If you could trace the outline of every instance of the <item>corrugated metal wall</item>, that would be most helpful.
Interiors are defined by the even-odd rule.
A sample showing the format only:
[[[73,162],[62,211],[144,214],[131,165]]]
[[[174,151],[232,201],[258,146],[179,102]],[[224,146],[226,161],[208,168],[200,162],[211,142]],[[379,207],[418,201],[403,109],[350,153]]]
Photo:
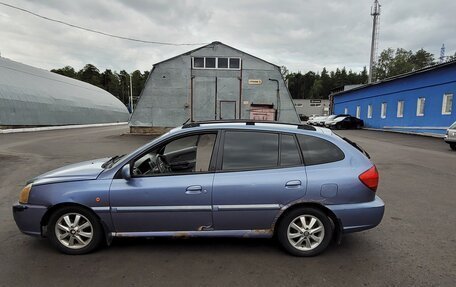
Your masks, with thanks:
[[[103,123],[126,122],[129,118],[128,110],[120,101],[111,94],[95,86],[41,69],[36,68],[0,57],[0,126],[36,126]]]
[[[173,127],[181,125],[190,118],[195,121],[201,120],[238,119],[250,119],[251,104],[261,104],[277,106],[277,83],[269,80],[270,78],[279,80],[280,98],[279,121],[298,123],[299,119],[278,67],[269,63],[220,43],[215,43],[155,65],[142,93],[130,123],[131,126],[158,127]],[[212,69],[192,69],[192,57],[241,57],[242,69],[236,70]],[[261,80],[261,84],[250,84],[248,79]]]
[[[360,112],[360,118],[364,120],[365,126],[373,128],[422,133],[436,133],[441,134],[445,132],[446,128],[456,121],[456,101],[453,100],[451,114],[442,114],[442,107],[444,94],[451,94],[456,98],[456,63],[450,65],[386,82],[360,89],[351,91],[334,96],[334,114],[344,113],[346,108],[349,114],[355,116],[357,107],[359,106]],[[417,104],[418,98],[425,98],[424,115],[417,115]],[[403,116],[399,118],[397,113],[398,105],[398,101],[403,101],[404,105]],[[382,117],[381,110],[382,103],[386,103],[386,112],[385,117]],[[368,105],[372,105],[372,118],[368,117]]]

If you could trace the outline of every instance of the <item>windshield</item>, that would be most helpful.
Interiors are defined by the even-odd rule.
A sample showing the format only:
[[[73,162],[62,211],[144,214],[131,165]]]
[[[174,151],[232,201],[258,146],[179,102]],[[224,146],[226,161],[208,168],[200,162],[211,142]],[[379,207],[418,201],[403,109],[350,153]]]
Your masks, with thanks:
[[[122,160],[127,154],[123,154],[125,155],[115,156],[111,158],[101,166],[103,167],[101,168],[108,169],[112,167],[118,162]],[[147,143],[148,146],[152,145],[157,142],[161,140],[177,130],[181,129],[181,127],[177,127],[158,137],[154,139],[148,144]],[[129,154],[134,154],[144,149],[146,145],[138,148]]]
[[[327,120],[331,120],[337,117],[335,116],[337,115],[332,115],[328,117],[327,116]]]
[[[454,122],[450,127],[450,129],[456,129],[456,122]]]
[[[342,121],[348,117],[345,116],[340,116],[336,118],[333,120],[337,122]]]

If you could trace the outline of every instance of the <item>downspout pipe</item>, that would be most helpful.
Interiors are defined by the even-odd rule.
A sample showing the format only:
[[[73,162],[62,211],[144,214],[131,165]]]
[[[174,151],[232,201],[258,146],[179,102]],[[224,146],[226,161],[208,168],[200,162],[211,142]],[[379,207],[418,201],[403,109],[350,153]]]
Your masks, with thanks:
[[[277,111],[275,117],[275,121],[277,121],[279,120],[280,106],[280,96],[279,81],[277,79],[273,79],[269,78],[270,81],[276,82],[277,86],[276,92],[277,94],[276,93],[277,101]]]

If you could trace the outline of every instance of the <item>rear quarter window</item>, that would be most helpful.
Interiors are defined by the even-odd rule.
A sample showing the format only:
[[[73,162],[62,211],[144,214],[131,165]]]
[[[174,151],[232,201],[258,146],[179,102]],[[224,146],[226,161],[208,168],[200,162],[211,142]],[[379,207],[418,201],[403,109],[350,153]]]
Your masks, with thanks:
[[[302,135],[297,135],[298,141],[303,155],[304,161],[306,165],[315,165],[336,162],[344,159],[345,156],[341,149],[334,144],[324,139],[312,136]]]

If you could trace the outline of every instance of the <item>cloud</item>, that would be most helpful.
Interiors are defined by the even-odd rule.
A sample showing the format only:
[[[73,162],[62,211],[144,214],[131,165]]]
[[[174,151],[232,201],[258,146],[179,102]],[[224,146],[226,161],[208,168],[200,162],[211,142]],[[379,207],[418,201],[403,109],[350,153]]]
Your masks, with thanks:
[[[44,1],[11,1],[7,2],[43,15],[78,25],[123,36],[163,42],[192,43],[220,41],[279,65],[286,65],[290,71],[320,71],[324,67],[331,69],[344,66],[357,71],[368,65],[372,24],[370,13],[371,1],[357,1],[353,0],[337,1],[298,0],[280,1],[239,0],[223,1],[200,0],[154,1],[139,0],[121,1],[91,1],[87,0],[73,1],[50,0]],[[95,64],[101,71],[107,68],[117,70],[149,70],[153,64],[196,47],[176,47],[151,45],[125,41],[90,33],[47,21],[0,5],[0,50],[2,56],[31,65],[48,69],[71,65],[77,69],[88,63]],[[442,43],[446,45],[448,54],[455,54],[456,40],[453,36],[456,19],[452,14],[456,9],[456,2],[451,0],[434,0],[431,6],[427,0],[381,1],[382,8],[379,49],[403,47],[414,50],[424,48],[438,57]]]

